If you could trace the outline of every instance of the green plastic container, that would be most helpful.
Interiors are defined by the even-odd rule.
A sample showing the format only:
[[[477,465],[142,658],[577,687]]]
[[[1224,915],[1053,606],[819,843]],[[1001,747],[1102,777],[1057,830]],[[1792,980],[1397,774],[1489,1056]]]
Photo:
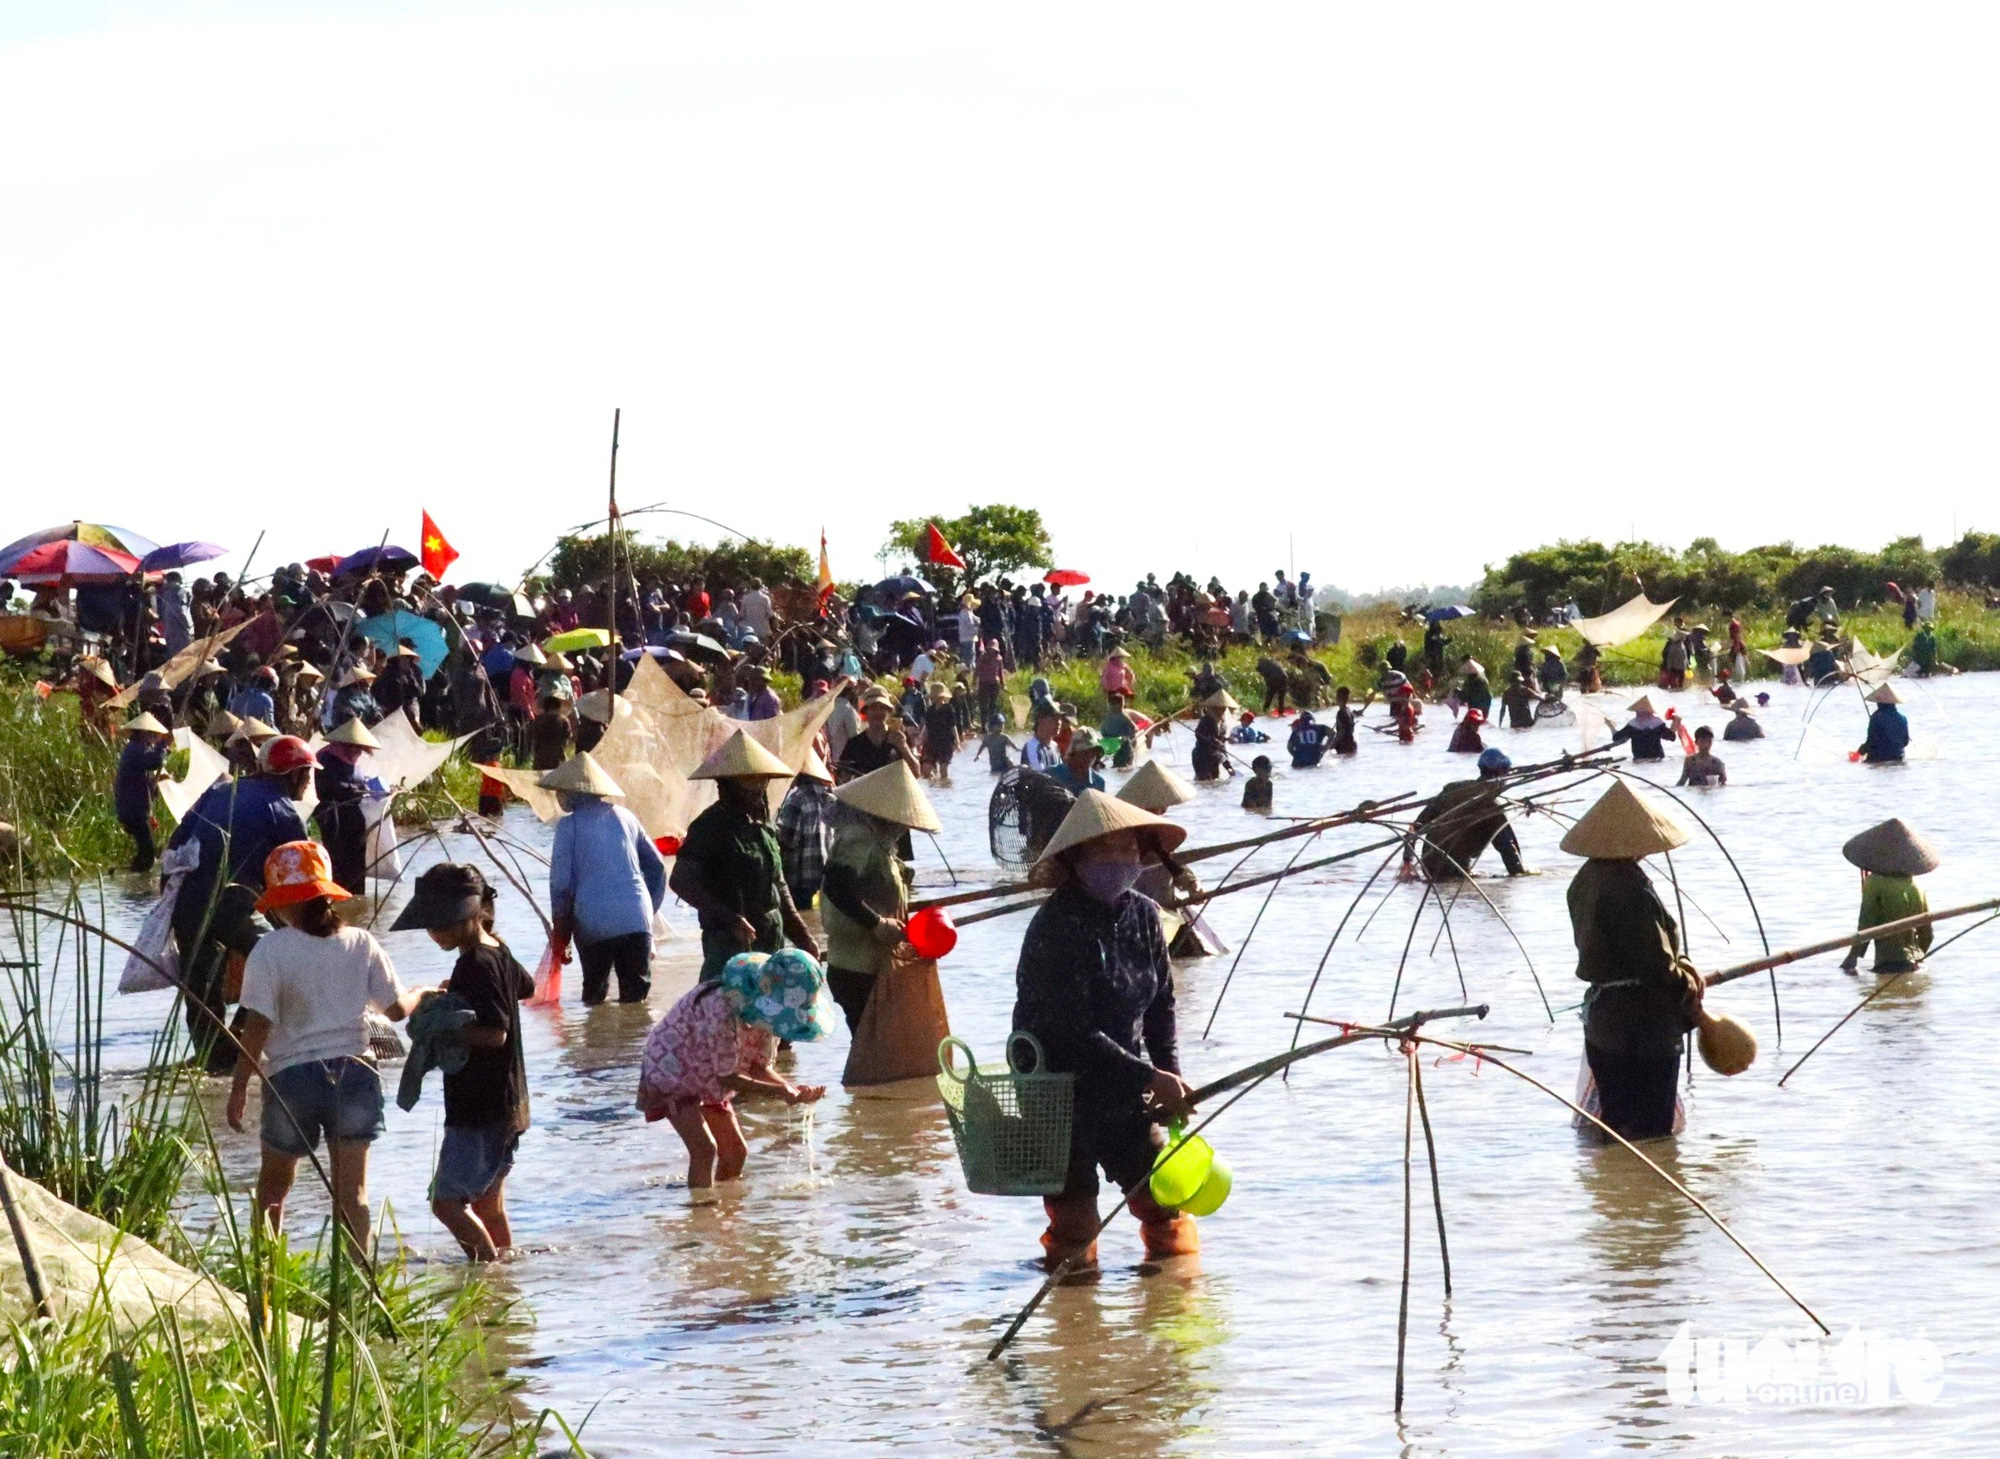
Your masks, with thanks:
[[[1233,1185],[1233,1175],[1229,1166],[1202,1136],[1185,1137],[1179,1124],[1170,1127],[1167,1147],[1160,1153],[1149,1181],[1149,1192],[1157,1204],[1198,1216],[1208,1216],[1225,1204]]]
[[[1030,1070],[1017,1070],[1009,1063],[982,1069],[976,1063],[971,1048],[956,1036],[939,1044],[939,1085],[968,1186],[975,1193],[1008,1196],[1039,1196],[1059,1193],[1066,1185],[1070,1151],[1075,1075],[1047,1072],[1043,1048],[1031,1033],[1015,1032],[1008,1040],[1009,1051],[1018,1040],[1033,1050],[1034,1064]],[[953,1055],[962,1052],[965,1071],[961,1074]]]

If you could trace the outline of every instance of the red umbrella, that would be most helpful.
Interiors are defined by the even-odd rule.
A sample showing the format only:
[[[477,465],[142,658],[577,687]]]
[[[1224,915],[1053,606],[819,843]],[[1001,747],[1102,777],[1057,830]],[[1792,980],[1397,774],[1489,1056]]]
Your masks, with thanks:
[[[21,583],[35,585],[123,581],[139,571],[139,560],[136,556],[113,548],[96,546],[74,539],[64,539],[45,543],[29,550],[17,558],[10,571]]]
[[[329,554],[306,560],[305,566],[321,573],[330,574],[338,569],[343,559],[340,555]]]
[[[1043,580],[1049,584],[1062,587],[1087,585],[1091,580],[1088,575],[1078,571],[1065,569],[1052,569],[1046,573]]]

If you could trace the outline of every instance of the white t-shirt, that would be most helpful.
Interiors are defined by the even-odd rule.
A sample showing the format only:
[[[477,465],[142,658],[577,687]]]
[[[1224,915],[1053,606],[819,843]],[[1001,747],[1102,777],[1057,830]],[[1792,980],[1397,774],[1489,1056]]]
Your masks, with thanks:
[[[245,961],[241,1006],[268,1019],[273,1026],[263,1053],[268,1074],[301,1063],[347,1057],[372,1060],[365,1014],[370,1008],[380,1012],[406,995],[386,952],[369,931],[345,928],[324,939],[288,926],[264,935]]]

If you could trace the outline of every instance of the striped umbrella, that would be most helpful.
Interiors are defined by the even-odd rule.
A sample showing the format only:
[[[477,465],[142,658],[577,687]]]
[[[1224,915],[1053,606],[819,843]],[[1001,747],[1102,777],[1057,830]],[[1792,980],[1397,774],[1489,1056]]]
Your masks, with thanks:
[[[15,558],[9,574],[26,585],[93,583],[113,583],[125,580],[139,571],[139,559],[130,553],[73,540],[58,540],[32,547]]]
[[[19,567],[19,560],[34,549],[60,542],[73,542],[122,554],[136,560],[157,549],[159,544],[129,529],[105,524],[72,521],[67,523],[32,533],[0,549],[0,573],[12,575],[25,570]]]

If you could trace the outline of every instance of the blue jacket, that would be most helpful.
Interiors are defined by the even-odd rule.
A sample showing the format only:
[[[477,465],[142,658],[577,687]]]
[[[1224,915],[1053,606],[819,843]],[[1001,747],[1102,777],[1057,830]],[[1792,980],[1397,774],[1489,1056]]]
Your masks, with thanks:
[[[113,796],[115,813],[122,820],[144,820],[150,815],[153,792],[152,777],[163,768],[167,751],[167,743],[143,744],[141,736],[134,734],[128,737],[121,751],[114,780]]]
[[[200,863],[183,881],[179,896],[191,906],[206,903],[218,881],[240,883],[262,891],[265,861],[271,851],[283,843],[307,839],[307,830],[281,780],[262,776],[221,781],[202,795],[176,829],[168,845],[175,849],[194,840],[200,846]]]
[[[591,797],[558,821],[552,847],[549,885],[552,914],[573,917],[577,940],[590,943],[650,930],[653,915],[666,899],[667,879],[664,860],[631,812],[606,800]]]
[[[1309,768],[1320,764],[1333,736],[1330,729],[1302,714],[1288,738],[1287,749],[1291,756],[1293,768]]]
[[[254,717],[269,725],[275,718],[275,708],[273,698],[267,691],[253,685],[238,690],[232,695],[228,703],[229,712],[241,718]]]
[[[1906,719],[1894,705],[1883,704],[1877,707],[1870,718],[1863,748],[1867,761],[1871,763],[1899,762],[1903,760],[1910,740],[1910,732]]]

